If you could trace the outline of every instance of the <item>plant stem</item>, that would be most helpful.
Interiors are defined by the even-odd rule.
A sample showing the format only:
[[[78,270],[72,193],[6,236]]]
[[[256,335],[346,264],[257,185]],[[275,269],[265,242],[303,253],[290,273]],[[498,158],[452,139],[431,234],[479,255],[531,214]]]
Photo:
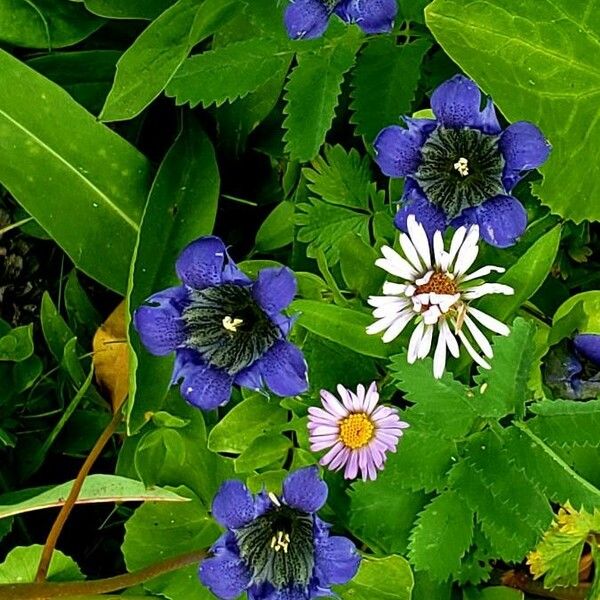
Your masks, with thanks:
[[[111,421],[101,435],[92,449],[81,468],[75,480],[65,503],[62,507],[51,529],[43,549],[35,580],[38,584],[45,581],[54,549],[67,519],[76,503],[85,479],[89,473],[93,465],[104,449],[106,445],[116,431],[121,421],[121,407],[118,406]]]
[[[172,558],[131,573],[94,581],[58,582],[7,584],[0,585],[0,600],[44,600],[56,598],[87,598],[91,596],[109,593],[137,585],[163,574],[200,562],[207,554],[207,549],[202,549]]]

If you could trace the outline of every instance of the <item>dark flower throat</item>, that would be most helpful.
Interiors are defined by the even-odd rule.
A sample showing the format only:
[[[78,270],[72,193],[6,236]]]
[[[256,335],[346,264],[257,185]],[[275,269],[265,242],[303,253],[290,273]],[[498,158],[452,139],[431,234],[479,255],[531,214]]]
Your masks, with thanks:
[[[293,585],[306,586],[312,577],[314,566],[313,516],[284,505],[273,508],[247,525],[235,531],[236,538],[241,556],[253,573],[253,579],[255,583],[269,582],[279,589]]]
[[[200,353],[207,363],[234,375],[250,365],[267,351],[281,335],[279,330],[256,303],[247,287],[233,284],[225,284],[198,291],[194,290],[190,295],[191,302],[182,314],[187,332],[186,346]]]
[[[482,133],[478,130],[469,128],[457,129],[438,127],[429,137],[421,149],[422,161],[414,177],[431,202],[441,207],[450,219],[456,217],[466,208],[479,205],[489,198],[506,193],[502,181],[502,175],[505,161],[498,147],[498,137]]]

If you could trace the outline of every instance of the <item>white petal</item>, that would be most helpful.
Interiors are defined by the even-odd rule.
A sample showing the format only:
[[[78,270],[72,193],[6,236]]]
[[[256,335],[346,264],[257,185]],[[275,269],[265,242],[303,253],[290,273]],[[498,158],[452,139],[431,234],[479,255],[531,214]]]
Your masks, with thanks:
[[[378,334],[386,329],[397,319],[397,315],[394,314],[380,319],[372,324],[366,328],[366,333],[370,335]]]
[[[445,368],[446,362],[446,345],[445,336],[440,332],[438,339],[437,345],[434,353],[433,364],[433,368],[434,378],[438,379],[442,377]]]
[[[437,323],[442,313],[437,305],[433,305],[428,309],[422,313],[423,318],[426,325],[433,325]]]
[[[488,362],[483,359],[475,350],[467,338],[461,330],[458,333],[459,338],[474,361],[484,368],[489,370],[491,367]]]
[[[444,244],[442,234],[438,229],[434,234],[433,241],[434,256],[434,260],[436,267],[440,267],[445,253],[444,250]]]
[[[418,349],[420,344],[423,337],[424,332],[425,324],[421,321],[417,326],[413,332],[410,339],[408,349],[408,353],[407,360],[409,364],[413,364],[416,360],[418,355]]]
[[[366,413],[371,414],[377,405],[379,401],[379,394],[377,388],[376,382],[373,381],[367,391],[366,396],[364,407]]]
[[[408,297],[414,296],[413,295],[416,290],[416,287],[413,285],[407,285],[405,292],[405,295]]]
[[[445,260],[447,259],[447,263],[446,267],[443,267],[444,270],[448,270],[461,247],[466,236],[467,230],[465,226],[458,228],[454,234],[451,242],[449,251]]]
[[[388,246],[382,246],[381,251],[385,258],[391,263],[396,266],[398,273],[403,273],[399,276],[410,280],[414,279],[419,273],[409,262],[393,249]]]
[[[480,268],[473,272],[464,276],[462,279],[463,282],[468,281],[482,277],[487,275],[493,272],[502,273],[506,270],[504,268],[492,265],[488,265]]]
[[[414,315],[411,310],[406,312],[401,314],[400,313],[381,338],[384,343],[388,343],[396,339],[404,329],[409,322],[413,319]]]
[[[480,285],[463,290],[463,297],[468,300],[476,299],[489,294],[493,294],[514,295],[514,289],[507,285],[494,283],[485,283]]]
[[[376,308],[372,313],[374,318],[381,318],[385,317],[389,315],[396,315],[408,306],[409,306],[409,302],[405,300],[399,300],[397,302]]]
[[[495,318],[473,307],[468,307],[468,313],[476,319],[483,325],[492,331],[501,335],[507,336],[511,333],[509,327]]]
[[[409,236],[402,232],[399,237],[400,244],[407,258],[417,271],[423,270],[423,265],[420,259],[416,249]]]
[[[348,411],[352,410],[352,406],[351,392],[341,384],[338,384],[337,387],[338,394],[344,406]]]
[[[427,325],[423,336],[417,352],[417,358],[422,359],[426,357],[429,353],[431,348],[434,328],[432,325]]]
[[[440,325],[440,334],[444,336],[446,345],[452,355],[456,358],[458,358],[460,354],[458,343],[446,321],[442,321]]]
[[[420,286],[427,284],[430,280],[434,272],[433,270],[429,270],[421,277],[415,280],[415,285]]]
[[[432,265],[429,244],[429,240],[423,226],[419,223],[417,223],[415,216],[411,214],[408,216],[407,223],[408,232],[412,242],[423,261],[425,268],[431,268]]]
[[[383,296],[370,296],[368,300],[368,304],[374,307],[379,307],[395,303],[400,299],[398,296],[392,295],[387,295]]]
[[[476,245],[468,245],[465,243],[459,252],[456,260],[453,272],[457,278],[469,270],[475,261],[479,252],[479,247]]]
[[[383,285],[383,294],[390,295],[403,295],[405,292],[407,287],[405,284],[401,284],[387,281]]]
[[[475,341],[478,344],[485,356],[489,358],[493,358],[493,351],[491,345],[485,336],[470,317],[466,314],[464,321]]]

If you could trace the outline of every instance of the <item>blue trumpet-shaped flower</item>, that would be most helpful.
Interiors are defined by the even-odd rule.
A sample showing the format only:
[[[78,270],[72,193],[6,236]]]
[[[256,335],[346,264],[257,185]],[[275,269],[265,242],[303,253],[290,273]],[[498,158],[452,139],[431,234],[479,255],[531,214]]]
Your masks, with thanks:
[[[348,23],[357,23],[366,34],[385,33],[391,31],[397,12],[397,0],[291,0],[285,14],[285,22],[289,37],[293,39],[308,39],[320,37],[326,31],[330,17],[335,14]]]
[[[181,382],[181,394],[188,402],[206,411],[228,403],[234,383],[257,390],[266,386],[280,396],[290,396],[305,392],[308,386],[306,364],[301,351],[286,339],[294,320],[281,313],[291,302],[298,288],[293,272],[286,267],[262,269],[254,282],[240,271],[228,255],[224,244],[218,237],[208,236],[193,242],[183,250],[176,263],[176,271],[183,284],[154,294],[135,312],[134,323],[143,343],[152,354],[161,356],[176,352],[172,383]]]
[[[455,226],[477,224],[483,239],[498,248],[513,245],[526,228],[527,216],[524,207],[510,192],[527,171],[539,167],[547,160],[551,147],[539,129],[531,123],[523,121],[513,123],[503,131],[500,127],[492,101],[488,99],[485,108],[481,109],[481,93],[475,83],[462,75],[457,75],[439,86],[432,94],[431,105],[435,119],[423,119],[403,118],[407,127],[391,126],[381,131],[374,143],[377,162],[383,173],[391,177],[406,178],[402,203],[394,222],[400,230],[405,231],[408,214],[414,214],[431,236],[437,230],[443,231],[448,224]]]
[[[315,514],[325,503],[328,492],[327,486],[320,478],[316,466],[300,469],[288,475],[283,484],[283,493],[281,497],[263,492],[254,497],[242,482],[232,480],[223,484],[214,499],[212,509],[214,518],[228,529],[211,548],[212,556],[202,562],[199,573],[200,581],[222,600],[233,600],[246,591],[250,600],[309,600],[313,598],[332,595],[330,586],[345,583],[354,576],[360,563],[360,558],[353,543],[344,537],[330,535],[329,526]]]

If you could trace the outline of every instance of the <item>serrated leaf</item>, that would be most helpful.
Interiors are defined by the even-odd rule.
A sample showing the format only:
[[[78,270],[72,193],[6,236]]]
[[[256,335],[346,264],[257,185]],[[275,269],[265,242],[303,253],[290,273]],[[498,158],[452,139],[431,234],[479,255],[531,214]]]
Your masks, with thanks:
[[[475,513],[484,533],[489,540],[492,551],[502,560],[520,560],[523,555],[535,546],[543,530],[547,528],[552,518],[552,512],[547,500],[530,480],[519,470],[511,466],[499,438],[491,430],[470,437],[465,456],[450,473],[451,485]]]
[[[598,434],[600,427],[600,400],[592,400],[585,402],[566,400],[545,400],[531,405],[530,410],[538,416],[527,422],[528,428],[547,443],[560,448],[583,447],[599,447],[600,441]]]
[[[473,533],[473,512],[466,507],[461,497],[455,491],[449,490],[435,497],[419,515],[414,529],[411,534],[409,553],[409,557],[416,570],[427,570],[433,580],[442,582],[448,579],[452,573],[459,568],[461,559],[470,547]]]
[[[199,4],[197,0],[179,0],[150,24],[126,51],[118,62],[115,80],[99,119],[105,121],[115,121],[131,119],[137,115],[157,97],[168,83],[195,45],[212,34],[224,23],[235,14],[236,5],[234,0],[206,0]]]
[[[491,370],[479,369],[479,374],[476,378],[477,383],[481,386],[479,400],[480,416],[487,417],[499,418],[511,413],[523,416],[525,402],[528,397],[528,382],[534,359],[534,353],[530,351],[524,352],[523,348],[531,348],[534,332],[533,323],[517,317],[513,323],[510,336],[495,336],[493,345],[494,357],[490,360]]]
[[[150,164],[143,155],[80,106],[63,90],[4,51],[0,51],[0,68],[5,84],[0,90],[0,180],[19,202],[69,255],[77,267],[107,287],[122,293],[125,288],[139,222],[147,193]]]
[[[594,149],[600,136],[600,121],[597,117],[597,98],[600,81],[597,57],[599,49],[598,39],[600,6],[596,0],[548,0],[514,3],[508,8],[504,0],[467,0],[436,0],[426,8],[427,25],[447,53],[490,94],[509,121],[528,120],[538,125],[554,146],[548,162],[541,168],[544,178],[533,190],[553,212],[578,223],[585,219],[600,220],[600,202],[578,202],[576,198],[597,198],[600,193],[598,178],[589,176],[596,168]]]
[[[340,145],[326,147],[322,156],[316,157],[309,168],[302,169],[302,173],[306,179],[308,189],[328,203],[354,208],[369,209],[370,205],[369,199],[376,193],[376,186],[373,182],[369,157],[363,157],[354,149],[347,151]]]
[[[166,89],[166,95],[175,97],[177,104],[189,103],[191,107],[201,104],[206,107],[214,103],[218,106],[245,96],[255,91],[274,77],[279,77],[278,72],[292,60],[293,52],[289,50],[281,50],[279,42],[269,39],[257,38],[234,43],[202,53],[187,59],[176,72]]]
[[[293,70],[285,87],[286,104],[284,111],[287,116],[284,121],[286,149],[292,160],[307,161],[315,157],[323,143],[333,120],[344,75],[354,65],[355,55],[362,42],[362,38],[357,28],[348,28],[344,34],[336,38],[327,39],[327,43],[317,50],[299,54],[297,66]]]
[[[482,531],[479,523],[475,523],[473,531],[473,537],[471,546],[462,559],[459,569],[453,572],[454,578],[462,585],[469,583],[475,585],[481,582],[489,579],[489,575],[492,569],[491,559],[493,558],[490,554],[489,543]]]
[[[353,88],[351,108],[354,113],[350,121],[356,125],[356,133],[365,137],[366,143],[371,144],[381,129],[387,126],[397,124],[400,116],[411,112],[411,107],[419,80],[421,60],[431,45],[429,40],[421,39],[409,44],[398,45],[395,39],[385,36],[372,37],[358,57],[356,67],[353,72],[352,84]]]
[[[406,355],[393,356],[389,367],[395,385],[405,393],[405,399],[415,404],[405,411],[406,421],[420,425],[420,429],[434,431],[449,439],[460,438],[469,432],[478,416],[478,409],[474,399],[474,394],[466,387],[453,379],[449,373],[445,373],[441,379],[433,379],[432,374],[432,359],[426,359],[411,365],[407,364]]]

